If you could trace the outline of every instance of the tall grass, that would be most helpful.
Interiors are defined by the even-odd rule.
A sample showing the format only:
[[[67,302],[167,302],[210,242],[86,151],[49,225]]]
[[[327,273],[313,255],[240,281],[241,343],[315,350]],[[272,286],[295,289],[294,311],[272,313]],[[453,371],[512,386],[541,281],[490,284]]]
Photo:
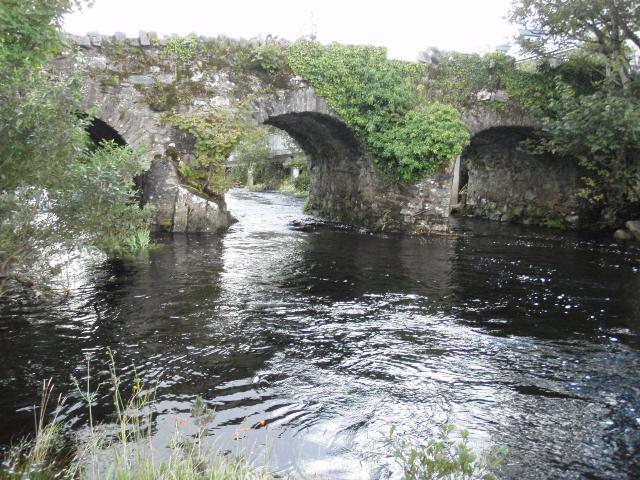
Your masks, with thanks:
[[[386,442],[392,447],[395,457],[403,471],[403,480],[429,480],[433,479],[454,480],[497,480],[495,473],[501,464],[506,454],[506,449],[502,447],[496,447],[481,455],[477,454],[469,444],[469,432],[464,429],[458,431],[458,438],[451,437],[456,430],[455,426],[447,423],[441,426],[436,435],[424,443],[418,443],[397,436],[393,426]]]
[[[35,436],[29,441],[23,441],[13,446],[6,455],[0,467],[0,480],[43,480],[47,479],[116,480],[271,480],[275,477],[268,470],[255,468],[242,457],[226,457],[204,446],[204,437],[215,415],[200,396],[195,399],[190,414],[198,433],[188,436],[180,432],[180,424],[187,421],[176,417],[175,431],[169,446],[169,455],[162,461],[152,443],[152,419],[155,401],[155,389],[146,387],[135,372],[130,393],[126,396],[121,376],[117,372],[113,353],[109,350],[109,380],[106,385],[93,381],[90,355],[86,356],[86,380],[75,381],[76,387],[87,408],[88,426],[86,434],[72,442],[63,435],[64,425],[58,414],[66,399],[58,397],[57,407],[51,415],[46,414],[52,399],[53,385],[51,381],[43,382],[42,399],[35,416]],[[436,436],[424,443],[398,437],[393,427],[387,439],[406,480],[493,480],[505,453],[502,449],[494,449],[483,455],[476,454],[469,445],[468,433],[462,429],[454,439],[455,428],[448,424],[441,427]],[[112,391],[116,420],[115,424],[95,424],[93,409],[99,389],[108,386]]]
[[[35,434],[32,440],[21,442],[10,449],[4,459],[0,468],[0,480],[28,479],[39,480],[49,479],[152,480],[267,480],[274,478],[267,470],[255,468],[241,457],[225,457],[206,448],[203,443],[206,430],[215,415],[198,396],[190,412],[198,429],[197,435],[187,437],[180,432],[178,420],[174,435],[170,443],[170,454],[168,460],[158,461],[156,452],[152,443],[152,419],[155,391],[144,387],[136,374],[130,396],[123,395],[123,385],[116,369],[113,354],[109,352],[110,387],[113,391],[113,401],[117,420],[115,426],[95,424],[92,408],[100,383],[93,391],[91,381],[91,358],[87,357],[87,382],[76,382],[76,386],[87,407],[89,423],[87,435],[75,442],[76,450],[68,448],[69,443],[62,435],[63,425],[58,416],[59,406],[48,421],[44,420],[53,389],[52,381],[44,382],[42,401],[37,412]],[[64,399],[59,399],[58,406],[64,405]]]

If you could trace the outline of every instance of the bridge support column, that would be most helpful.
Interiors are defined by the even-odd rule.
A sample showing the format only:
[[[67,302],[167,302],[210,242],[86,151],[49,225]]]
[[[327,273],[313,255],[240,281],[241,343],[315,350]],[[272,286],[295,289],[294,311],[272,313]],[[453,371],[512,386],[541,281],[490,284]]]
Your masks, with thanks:
[[[462,157],[458,156],[455,161],[452,178],[451,193],[449,205],[449,211],[453,210],[454,207],[458,204],[459,198],[460,171],[461,165],[461,158]]]
[[[254,168],[253,164],[252,164],[248,166],[247,173],[247,186],[249,187],[253,187],[254,185]]]

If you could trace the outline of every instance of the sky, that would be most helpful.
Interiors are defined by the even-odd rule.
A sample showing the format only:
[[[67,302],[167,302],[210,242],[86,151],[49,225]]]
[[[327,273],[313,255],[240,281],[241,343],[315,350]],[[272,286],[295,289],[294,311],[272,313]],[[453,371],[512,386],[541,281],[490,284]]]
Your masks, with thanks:
[[[252,0],[94,0],[93,6],[67,16],[64,22],[65,30],[76,35],[94,31],[104,34],[124,32],[129,36],[136,36],[140,30],[157,32],[161,35],[196,33],[207,36],[225,35],[236,38],[264,37],[268,34],[291,40],[315,32],[322,43],[337,42],[386,46],[390,57],[407,60],[416,60],[418,52],[432,46],[445,50],[485,53],[500,44],[506,43],[516,32],[505,18],[512,0]]]

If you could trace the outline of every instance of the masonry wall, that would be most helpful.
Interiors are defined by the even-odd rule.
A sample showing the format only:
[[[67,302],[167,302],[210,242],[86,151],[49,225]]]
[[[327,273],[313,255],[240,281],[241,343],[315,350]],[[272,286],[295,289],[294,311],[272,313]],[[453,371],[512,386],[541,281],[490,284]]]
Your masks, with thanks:
[[[582,174],[575,162],[553,158],[548,155],[533,155],[525,151],[522,141],[532,136],[531,129],[513,128],[493,128],[477,134],[461,158],[461,177],[462,187],[458,209],[465,214],[495,220],[563,227],[577,227],[585,214],[585,206],[577,195]]]

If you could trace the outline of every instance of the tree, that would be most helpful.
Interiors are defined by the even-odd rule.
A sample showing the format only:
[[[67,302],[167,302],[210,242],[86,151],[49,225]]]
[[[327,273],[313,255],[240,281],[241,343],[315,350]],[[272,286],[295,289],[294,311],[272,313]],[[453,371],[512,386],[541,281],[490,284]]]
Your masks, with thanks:
[[[587,52],[599,55],[605,60],[608,80],[617,87],[626,88],[630,85],[629,43],[640,49],[640,3],[636,0],[521,0],[515,2],[511,13],[511,20],[534,33],[534,38],[522,37],[521,46],[527,51],[544,56],[554,50],[564,50],[582,48]]]
[[[581,194],[600,210],[600,226],[615,227],[627,217],[637,215],[640,209],[640,132],[638,128],[640,105],[638,77],[631,68],[632,48],[640,48],[640,2],[631,0],[517,0],[513,5],[510,19],[533,33],[533,37],[522,37],[520,42],[524,51],[536,54],[543,60],[561,54],[565,62],[564,71],[573,69],[574,75],[556,75],[554,88],[549,92],[544,108],[532,109],[540,115],[543,135],[540,148],[558,156],[575,159],[588,171]],[[592,69],[590,74],[574,74],[581,69]]]
[[[143,170],[140,152],[106,143],[101,150],[92,148],[85,128],[87,120],[80,117],[81,108],[79,83],[52,78],[47,74],[45,62],[53,54],[60,51],[64,45],[58,26],[61,16],[79,4],[72,0],[1,0],[0,5],[0,294],[16,283],[32,287],[43,272],[51,272],[51,259],[61,252],[94,246],[112,252],[134,248],[131,238],[148,239],[147,219],[149,215],[133,201],[134,185],[133,178]]]

